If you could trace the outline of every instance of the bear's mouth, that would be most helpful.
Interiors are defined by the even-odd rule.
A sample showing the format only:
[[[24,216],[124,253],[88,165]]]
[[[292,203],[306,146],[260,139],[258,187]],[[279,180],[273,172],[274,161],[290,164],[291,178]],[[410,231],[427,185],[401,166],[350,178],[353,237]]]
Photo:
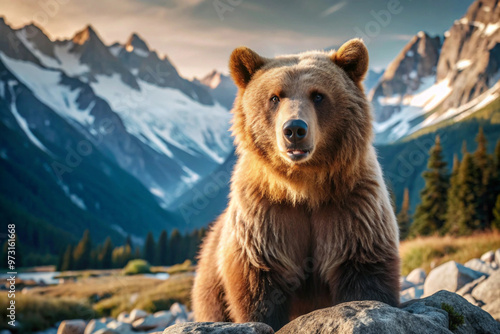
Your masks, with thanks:
[[[287,152],[287,156],[293,161],[299,161],[305,158],[309,155],[310,151],[309,150],[299,149],[288,149]]]

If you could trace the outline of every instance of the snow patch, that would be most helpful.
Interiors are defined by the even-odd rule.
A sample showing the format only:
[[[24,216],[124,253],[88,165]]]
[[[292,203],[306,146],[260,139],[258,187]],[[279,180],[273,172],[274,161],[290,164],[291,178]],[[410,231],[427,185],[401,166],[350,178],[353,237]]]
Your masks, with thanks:
[[[57,68],[61,66],[60,62],[56,59],[44,54],[38,50],[36,46],[32,42],[28,40],[27,35],[26,29],[22,29],[17,31],[16,32],[17,37],[20,39],[23,44],[31,53],[35,55],[42,64],[47,67],[52,67]]]
[[[74,45],[72,42],[67,42],[66,44],[60,45],[55,45],[54,49],[54,53],[61,63],[57,68],[61,69],[69,76],[79,76],[86,73],[91,72],[88,66],[80,62],[80,58],[78,54],[69,52],[70,48]]]
[[[167,145],[172,145],[192,155],[205,155],[218,163],[222,163],[233,146],[228,133],[231,116],[226,109],[218,104],[211,106],[200,104],[176,89],[159,87],[155,85],[139,80],[140,91],[134,90],[122,82],[118,74],[110,76],[97,75],[97,82],[90,83],[95,93],[107,101],[114,111],[118,113],[124,122],[127,131],[159,152],[169,156],[174,157]]]
[[[465,60],[460,60],[456,65],[457,69],[460,71],[470,66],[472,62],[468,59],[463,59]]]
[[[0,53],[0,57],[9,70],[32,91],[35,96],[43,103],[59,114],[66,118],[70,118],[84,125],[90,125],[94,123],[94,118],[90,113],[95,103],[90,104],[85,110],[79,109],[76,99],[80,96],[80,89],[73,90],[60,84],[62,74],[59,70],[44,69],[32,63],[19,60],[11,59]]]
[[[135,48],[133,51],[135,54],[139,56],[144,58],[148,57],[149,53],[149,52],[146,51],[141,49]]]
[[[11,112],[15,118],[18,124],[23,131],[33,144],[43,151],[51,155],[53,155],[39,140],[31,131],[27,122],[19,113],[16,105],[16,101],[17,97],[14,91],[14,86],[18,84],[16,81],[8,81],[9,90],[11,97],[11,102],[10,106]],[[0,56],[4,55],[0,53]]]
[[[83,210],[87,210],[86,206],[83,200],[75,194],[71,193],[69,187],[65,184],[62,182],[58,180],[58,183],[61,188],[64,192],[76,206]]]
[[[500,27],[500,22],[497,22],[493,24],[491,23],[489,23],[486,27],[484,31],[484,33],[486,36],[490,36],[496,32]]]
[[[164,192],[160,189],[158,188],[152,187],[149,189],[152,194],[158,197],[163,198],[165,196]]]

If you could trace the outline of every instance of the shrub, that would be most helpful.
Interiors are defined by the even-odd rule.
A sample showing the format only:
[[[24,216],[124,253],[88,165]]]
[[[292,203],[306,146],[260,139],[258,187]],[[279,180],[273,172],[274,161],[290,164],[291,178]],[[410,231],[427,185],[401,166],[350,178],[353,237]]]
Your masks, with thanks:
[[[128,262],[123,271],[124,275],[134,275],[138,274],[151,273],[150,267],[149,263],[144,260],[138,259],[136,260],[132,260]]]

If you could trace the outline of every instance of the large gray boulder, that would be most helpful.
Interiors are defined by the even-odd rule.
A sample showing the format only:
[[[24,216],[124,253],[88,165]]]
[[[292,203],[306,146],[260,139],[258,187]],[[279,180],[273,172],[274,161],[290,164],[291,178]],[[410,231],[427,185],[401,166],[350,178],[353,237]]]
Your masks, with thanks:
[[[412,283],[417,286],[423,284],[424,284],[426,277],[426,271],[420,268],[416,268],[410,272],[406,278],[407,281]]]
[[[473,289],[471,294],[476,300],[480,300],[486,304],[488,304],[500,299],[500,270],[497,270],[491,275],[483,282],[478,285]]]
[[[468,283],[484,275],[483,273],[475,271],[460,264],[454,261],[450,261],[443,264],[432,270],[425,281],[424,286],[424,296],[429,296],[440,290],[446,290],[451,292],[455,292]]]
[[[438,334],[442,333],[451,334],[448,330],[448,318],[445,311],[438,309],[417,309],[415,314],[388,305],[377,301],[357,301],[355,302],[344,303],[334,307],[318,310],[302,316],[285,325],[277,334],[328,334],[332,333],[353,334],[406,333],[422,334],[423,333],[434,333]]]
[[[102,329],[106,328],[106,322],[102,320],[98,319],[92,319],[87,325],[85,329],[84,334],[93,334]]]
[[[197,333],[224,334],[273,334],[274,332],[270,326],[262,323],[243,323],[243,324],[219,322],[212,323],[208,322],[188,322],[174,325],[166,328],[163,334]]]
[[[403,303],[413,299],[417,299],[422,297],[423,293],[423,285],[421,285],[417,286],[411,287],[405,290],[400,293],[400,302]]]
[[[490,263],[494,262],[495,258],[495,252],[493,251],[489,251],[485,253],[484,253],[480,258],[483,262]]]
[[[492,274],[495,270],[496,269],[491,266],[491,264],[485,262],[479,259],[472,259],[467,262],[463,265],[466,267],[476,271],[481,272],[488,275]]]
[[[496,322],[488,313],[469,303],[463,298],[453,293],[441,291],[432,296],[418,300],[414,300],[404,304],[399,309],[377,301],[360,301],[345,303],[336,306],[315,311],[300,317],[291,322],[278,331],[277,334],[322,334],[339,333],[346,334],[413,333],[417,334],[432,333],[460,334],[489,333],[500,333],[500,323]]]

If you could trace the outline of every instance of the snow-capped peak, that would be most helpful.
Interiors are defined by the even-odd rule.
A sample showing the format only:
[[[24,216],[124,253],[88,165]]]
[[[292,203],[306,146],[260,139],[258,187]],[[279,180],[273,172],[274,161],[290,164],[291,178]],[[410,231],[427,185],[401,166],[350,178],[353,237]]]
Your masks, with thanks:
[[[88,42],[97,39],[100,43],[101,41],[97,34],[91,25],[87,25],[84,29],[76,33],[72,39],[72,42],[79,45],[82,45]]]
[[[133,33],[129,38],[125,45],[125,49],[129,52],[131,52],[135,50],[141,50],[149,53],[151,51],[150,50],[147,44],[137,33]]]

